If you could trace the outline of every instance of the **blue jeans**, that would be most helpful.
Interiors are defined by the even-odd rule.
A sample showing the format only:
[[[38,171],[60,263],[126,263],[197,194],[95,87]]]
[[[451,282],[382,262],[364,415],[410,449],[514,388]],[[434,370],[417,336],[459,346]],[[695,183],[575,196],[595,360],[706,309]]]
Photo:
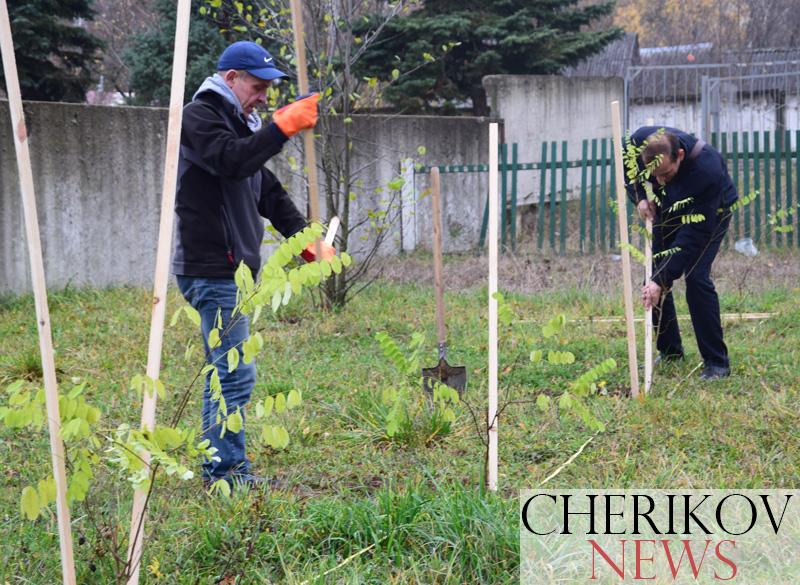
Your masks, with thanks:
[[[216,364],[228,413],[234,413],[239,406],[243,415],[255,384],[256,372],[255,362],[246,365],[242,360],[241,344],[249,335],[249,323],[246,316],[238,314],[231,325],[231,313],[236,304],[237,287],[233,279],[177,276],[178,286],[184,297],[201,315],[201,327],[207,362]],[[244,428],[238,433],[226,431],[224,437],[220,438],[221,425],[217,424],[218,401],[212,400],[209,386],[210,374],[206,377],[202,408],[202,419],[203,437],[210,440],[211,446],[216,448],[220,461],[204,461],[203,466],[203,478],[210,481],[250,473],[250,463],[245,454],[245,433]],[[223,320],[220,334],[227,331],[216,348],[210,350],[207,342],[209,333],[214,327],[219,309]],[[226,354],[234,345],[239,347],[240,360],[237,368],[229,373]]]

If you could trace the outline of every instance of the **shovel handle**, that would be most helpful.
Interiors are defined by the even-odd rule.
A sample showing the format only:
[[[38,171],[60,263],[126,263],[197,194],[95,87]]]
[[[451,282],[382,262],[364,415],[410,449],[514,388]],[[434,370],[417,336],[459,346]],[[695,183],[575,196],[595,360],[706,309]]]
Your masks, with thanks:
[[[436,306],[437,335],[440,348],[445,344],[446,336],[444,313],[442,270],[441,218],[440,191],[440,175],[438,167],[433,167],[430,172],[431,190],[432,194],[433,236],[434,279]]]

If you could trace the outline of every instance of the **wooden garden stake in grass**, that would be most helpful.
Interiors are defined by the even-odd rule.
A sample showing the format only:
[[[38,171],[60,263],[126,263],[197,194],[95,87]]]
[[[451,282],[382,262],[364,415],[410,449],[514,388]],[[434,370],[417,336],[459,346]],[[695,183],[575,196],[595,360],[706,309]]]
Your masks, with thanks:
[[[645,309],[644,328],[645,335],[644,348],[645,353],[644,357],[645,361],[644,368],[644,393],[647,394],[650,390],[653,378],[653,307]],[[645,243],[645,282],[649,282],[652,276],[652,242],[653,224],[651,219],[647,219],[645,225],[646,232]]]
[[[174,206],[180,143],[182,110],[184,93],[191,0],[179,0],[177,10],[176,34],[175,39],[169,114],[158,245],[157,249],[152,306],[150,335],[148,349],[147,376],[155,381],[159,377],[166,305],[167,289],[174,217]],[[131,521],[128,554],[128,585],[137,585],[139,578],[139,569],[142,557],[142,548],[148,491],[136,490],[134,494]],[[141,427],[152,430],[155,426],[156,391],[143,393]],[[143,451],[140,455],[147,465],[150,461],[150,454]]]
[[[498,471],[498,422],[496,418],[498,407],[498,303],[495,295],[498,290],[498,222],[499,218],[498,201],[498,123],[491,123],[489,129],[489,211],[488,218],[489,250],[488,307],[489,335],[488,352],[489,356],[488,371],[489,376],[487,421],[488,426],[487,488],[492,491],[497,491]]]
[[[11,127],[16,153],[34,295],[49,434],[51,459],[56,487],[56,506],[63,584],[70,585],[76,584],[69,508],[66,499],[67,488],[64,447],[60,434],[61,426],[56,375],[49,312],[34,187],[27,134],[7,5],[5,0],[0,0],[0,44],[11,118]]]
[[[302,7],[301,0],[291,0],[291,8],[294,40],[297,70],[298,88],[300,95],[305,95],[309,93],[309,84],[307,72]],[[317,170],[314,141],[314,129],[302,130],[304,145],[305,161],[308,173],[309,210],[312,221],[319,221],[320,217]],[[317,257],[319,257],[319,249],[317,249]]]
[[[622,149],[621,124],[620,106],[618,101],[611,101],[613,138],[614,142],[613,147],[615,160],[617,203],[623,274],[623,285],[626,321],[631,392],[633,397],[639,397],[639,387],[636,343],[634,322],[633,295],[631,279],[631,269],[627,215],[627,206]]]
[[[644,326],[645,341],[644,342],[645,361],[644,366],[644,394],[649,393],[653,378],[653,351],[652,347],[653,337],[653,312],[652,307],[645,309]],[[645,219],[645,283],[649,282],[652,277],[652,242],[653,226],[652,219]],[[654,119],[651,117],[646,120],[646,125],[650,126],[654,126]]]

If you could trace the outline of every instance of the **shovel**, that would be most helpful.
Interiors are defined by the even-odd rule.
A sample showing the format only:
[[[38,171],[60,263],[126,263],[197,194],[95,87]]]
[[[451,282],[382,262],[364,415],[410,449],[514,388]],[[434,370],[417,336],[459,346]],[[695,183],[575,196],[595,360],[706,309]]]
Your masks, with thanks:
[[[434,267],[434,280],[436,300],[436,313],[439,359],[438,365],[431,368],[422,368],[423,389],[432,394],[434,386],[438,381],[456,390],[460,397],[466,388],[466,368],[462,366],[450,366],[446,360],[447,346],[444,313],[442,270],[441,231],[440,196],[440,178],[438,168],[434,167],[431,171],[432,205],[433,215],[433,245]]]

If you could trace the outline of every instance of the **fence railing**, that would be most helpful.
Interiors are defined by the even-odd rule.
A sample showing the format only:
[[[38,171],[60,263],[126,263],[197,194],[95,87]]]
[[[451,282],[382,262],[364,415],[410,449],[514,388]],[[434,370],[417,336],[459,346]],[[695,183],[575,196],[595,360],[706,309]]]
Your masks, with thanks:
[[[613,144],[610,138],[582,140],[579,158],[571,159],[567,141],[547,141],[541,143],[539,162],[518,163],[518,144],[499,145],[500,201],[502,211],[500,236],[502,248],[514,251],[520,242],[535,245],[539,251],[547,247],[555,253],[609,251],[617,249],[615,170]],[[759,195],[753,202],[734,212],[728,238],[749,237],[764,246],[800,246],[800,239],[794,233],[800,231],[800,214],[797,209],[800,198],[800,158],[798,154],[800,131],[776,133],[762,132],[722,133],[712,135],[712,145],[722,153],[741,196],[758,190]],[[519,172],[536,172],[538,190],[533,199],[535,220],[529,233],[517,233]],[[439,165],[440,173],[488,172],[488,165],[479,164]],[[484,247],[488,223],[488,199],[487,195],[478,247]],[[633,205],[628,201],[629,225],[635,220]],[[782,234],[774,227],[792,224],[792,230]],[[430,167],[420,167],[415,172],[427,173]],[[789,213],[781,219],[779,210]]]

